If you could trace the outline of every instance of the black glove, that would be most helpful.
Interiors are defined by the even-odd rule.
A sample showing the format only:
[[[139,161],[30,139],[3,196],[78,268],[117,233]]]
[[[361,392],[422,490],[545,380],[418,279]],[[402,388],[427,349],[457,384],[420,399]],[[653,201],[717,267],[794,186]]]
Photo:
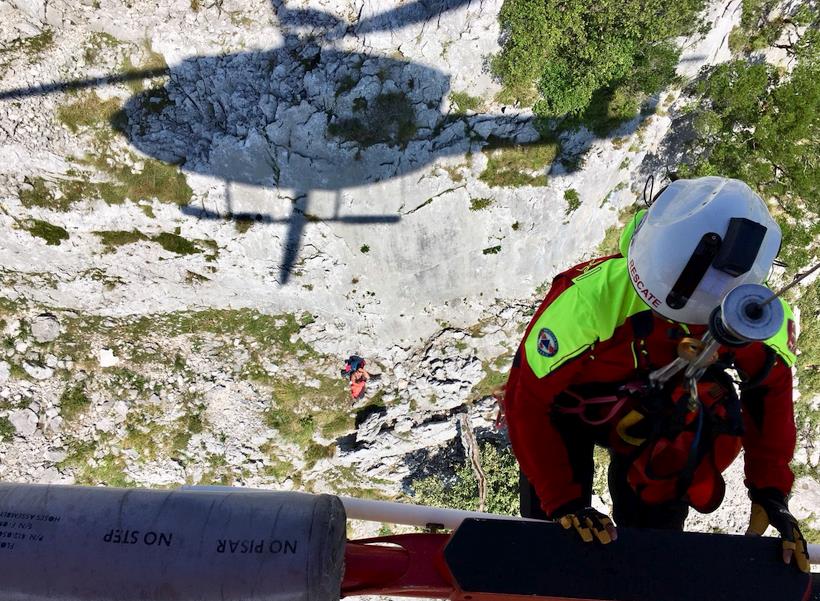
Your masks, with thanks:
[[[785,563],[790,563],[793,556],[796,565],[802,571],[808,573],[810,569],[810,564],[806,541],[800,531],[797,520],[789,511],[785,495],[780,491],[772,487],[760,489],[750,488],[749,495],[752,502],[750,521],[746,534],[759,536],[763,534],[770,524],[778,530],[781,536],[783,548],[783,559]]]
[[[617,531],[610,518],[593,508],[585,505],[580,501],[575,501],[561,507],[552,514],[552,518],[566,529],[574,528],[584,542],[591,542],[596,538],[601,544],[607,544],[617,539]]]

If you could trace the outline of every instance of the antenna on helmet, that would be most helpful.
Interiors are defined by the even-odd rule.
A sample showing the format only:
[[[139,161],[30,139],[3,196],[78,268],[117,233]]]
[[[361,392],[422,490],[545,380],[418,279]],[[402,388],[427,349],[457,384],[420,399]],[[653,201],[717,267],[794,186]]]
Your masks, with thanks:
[[[650,174],[647,178],[644,188],[643,193],[643,201],[647,207],[651,206],[653,197],[654,187],[654,175]],[[649,195],[647,195],[647,187],[649,190]]]

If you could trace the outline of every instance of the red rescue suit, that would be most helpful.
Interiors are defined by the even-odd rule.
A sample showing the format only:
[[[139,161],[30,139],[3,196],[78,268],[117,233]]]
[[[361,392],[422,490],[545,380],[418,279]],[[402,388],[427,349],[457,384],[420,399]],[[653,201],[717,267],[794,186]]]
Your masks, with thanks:
[[[606,333],[582,346],[575,342],[567,345],[560,331],[550,327],[550,309],[558,299],[567,307],[567,293],[572,299],[571,310],[554,316],[566,332],[567,316],[572,315],[579,325],[590,316],[584,309],[587,303],[616,306],[628,295],[637,295],[628,282],[626,259],[619,255],[581,264],[557,276],[548,294],[533,317],[515,357],[504,394],[504,408],[513,449],[522,470],[534,487],[544,511],[549,515],[558,508],[581,498],[583,485],[576,478],[569,460],[567,448],[554,420],[560,394],[594,384],[611,384],[614,389],[626,382],[646,381],[649,372],[664,366],[677,357],[678,345],[684,336],[702,337],[707,326],[683,326],[658,317],[646,304],[636,310],[635,299],[630,299],[633,308],[621,324],[616,318]],[[742,442],[745,453],[746,485],[760,489],[772,486],[786,494],[790,492],[794,478],[789,466],[796,443],[792,395],[792,377],[789,358],[793,358],[793,323],[790,318],[783,331],[788,331],[788,350],[769,343],[752,343],[739,348],[720,348],[720,360],[732,362],[749,384],[741,387],[742,436],[729,440],[723,436],[717,456],[710,459],[720,472],[732,461]],[[588,427],[608,429],[610,440],[618,439],[615,429],[623,415],[622,409],[609,416],[602,412],[603,421]],[[582,282],[586,290],[595,288],[588,284],[590,277],[616,277],[618,286],[600,285],[597,292],[570,290]],[[602,269],[609,272],[607,276],[591,274]]]

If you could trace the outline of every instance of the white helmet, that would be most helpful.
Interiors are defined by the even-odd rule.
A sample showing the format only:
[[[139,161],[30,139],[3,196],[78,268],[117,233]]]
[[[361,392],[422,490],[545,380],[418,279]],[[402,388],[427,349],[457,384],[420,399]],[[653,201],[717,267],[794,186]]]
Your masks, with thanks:
[[[633,287],[650,307],[666,318],[685,324],[707,324],[712,311],[719,306],[728,292],[740,284],[761,283],[766,279],[781,244],[781,232],[762,199],[740,180],[709,176],[696,179],[674,181],[658,195],[632,236],[627,255],[629,274]]]

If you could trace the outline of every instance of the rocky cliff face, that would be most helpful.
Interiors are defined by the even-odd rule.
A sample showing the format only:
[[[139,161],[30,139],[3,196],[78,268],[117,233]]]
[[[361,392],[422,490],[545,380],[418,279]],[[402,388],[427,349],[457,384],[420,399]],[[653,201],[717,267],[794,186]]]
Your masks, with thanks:
[[[464,413],[475,430],[495,440],[492,388],[500,383],[543,286],[557,272],[594,253],[622,210],[635,201],[681,106],[676,89],[660,94],[653,114],[636,117],[602,140],[583,129],[541,140],[530,113],[493,101],[498,89],[486,63],[497,48],[499,2],[319,2],[255,4],[239,0],[177,0],[146,4],[104,0],[75,3],[16,0],[0,5],[0,251],[4,359],[0,363],[0,477],[12,480],[164,486],[214,482],[394,497],[418,477],[449,470],[463,459],[456,419]],[[739,18],[739,1],[717,2],[708,10],[709,31],[685,41],[679,75],[692,78],[703,64],[728,60],[727,35]],[[338,373],[341,358],[357,350],[382,377],[370,385],[366,400],[352,404]],[[702,526],[740,530],[745,503],[736,473],[729,504]],[[817,482],[807,477],[798,489],[817,496]],[[805,495],[803,517],[816,505]]]

